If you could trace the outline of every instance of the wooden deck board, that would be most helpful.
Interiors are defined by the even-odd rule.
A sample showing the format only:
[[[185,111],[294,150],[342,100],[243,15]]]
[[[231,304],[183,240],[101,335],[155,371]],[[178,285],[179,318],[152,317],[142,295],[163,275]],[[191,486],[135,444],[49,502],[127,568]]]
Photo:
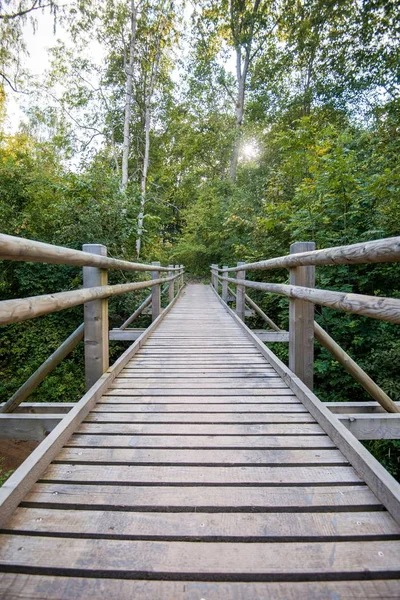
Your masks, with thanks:
[[[271,364],[205,285],[191,285],[148,339],[123,368],[36,483],[31,487],[0,535],[0,598],[20,600],[98,598],[152,600],[258,600],[262,598],[282,600],[363,599],[400,597],[400,527]]]

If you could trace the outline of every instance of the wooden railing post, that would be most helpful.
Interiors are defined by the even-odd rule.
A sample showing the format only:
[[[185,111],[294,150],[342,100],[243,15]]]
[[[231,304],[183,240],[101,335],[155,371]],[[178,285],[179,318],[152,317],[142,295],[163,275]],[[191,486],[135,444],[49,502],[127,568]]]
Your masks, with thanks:
[[[184,265],[180,265],[181,273],[180,281],[181,289],[184,285]]]
[[[218,293],[218,271],[215,270],[218,269],[218,265],[211,265],[211,284],[216,292]]]
[[[227,274],[225,270],[229,267],[225,265],[224,264],[223,269],[224,269],[222,276],[222,299],[226,304],[228,301],[228,281],[226,280]]]
[[[90,389],[109,367],[109,346],[108,303],[107,299],[88,301],[84,306],[84,337],[85,359],[85,378],[86,390]],[[106,269],[101,269],[97,267],[87,266],[83,268],[83,286],[88,288],[98,286],[107,285],[108,281],[108,273]],[[83,251],[103,256],[107,256],[107,250],[106,246],[99,244],[83,244]]]
[[[152,322],[160,315],[161,311],[161,295],[160,284],[152,286]],[[152,273],[152,280],[159,279],[160,275],[159,270],[155,269]],[[160,262],[152,262],[153,267],[160,267]]]
[[[236,312],[239,318],[244,322],[245,320],[245,287],[238,283],[236,291]],[[244,280],[246,274],[245,270],[241,270],[237,272],[237,280]],[[238,267],[244,265],[246,262],[238,262],[237,265]]]
[[[180,289],[180,277],[177,277],[175,281],[174,280],[174,285],[176,285],[176,294],[178,294]],[[179,265],[175,265],[175,268],[178,269],[179,267]],[[175,274],[178,274],[178,271],[175,271]]]
[[[290,299],[289,306],[289,367],[312,391],[313,387],[314,340],[314,305],[310,302],[297,299]],[[315,266],[290,268],[290,284],[293,285],[311,288],[315,287]],[[295,242],[290,247],[290,254],[294,254],[308,251],[315,250],[315,242]]]
[[[174,288],[175,280],[173,280],[169,282],[168,287],[168,297],[169,303],[173,301],[175,295],[174,290]],[[168,265],[169,270],[168,273],[168,277],[173,277],[175,273],[173,270],[173,265]]]

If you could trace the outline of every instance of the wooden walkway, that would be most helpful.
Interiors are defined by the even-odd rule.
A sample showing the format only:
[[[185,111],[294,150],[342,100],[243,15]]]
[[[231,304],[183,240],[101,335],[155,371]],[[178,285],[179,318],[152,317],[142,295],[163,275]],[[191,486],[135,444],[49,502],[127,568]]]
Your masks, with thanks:
[[[217,299],[208,286],[189,284],[170,312],[84,420],[39,481],[29,491],[2,533],[0,551],[0,598],[12,599],[56,599],[222,600],[278,599],[283,600],[400,598],[400,528],[320,426]]]

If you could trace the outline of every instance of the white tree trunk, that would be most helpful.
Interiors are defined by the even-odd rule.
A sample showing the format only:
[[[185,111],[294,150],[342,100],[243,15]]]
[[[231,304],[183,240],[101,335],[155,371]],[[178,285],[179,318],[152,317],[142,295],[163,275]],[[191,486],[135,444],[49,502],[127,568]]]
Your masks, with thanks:
[[[151,111],[152,101],[158,74],[159,63],[161,58],[161,42],[163,31],[163,25],[160,29],[156,42],[156,51],[150,77],[150,83],[146,99],[145,100],[145,147],[141,180],[141,198],[138,219],[136,246],[136,253],[138,259],[140,257],[145,211],[148,172],[149,168],[150,144],[151,116]]]
[[[243,66],[242,65],[241,47],[236,47],[236,65],[237,87],[237,98],[235,110],[235,137],[230,166],[230,181],[235,182],[236,178],[242,128],[244,113],[245,91],[246,82],[249,65],[249,53],[246,53]]]
[[[129,175],[128,166],[130,146],[130,130],[131,108],[133,85],[134,53],[136,37],[137,21],[137,7],[134,0],[131,0],[131,35],[129,49],[129,59],[126,68],[125,106],[124,113],[123,149],[122,162],[122,179],[121,184],[122,190],[126,190],[128,183]]]
[[[141,248],[141,243],[143,232],[143,224],[145,211],[146,195],[147,179],[149,164],[150,142],[151,112],[150,103],[146,101],[145,114],[145,147],[141,180],[141,196],[140,209],[138,217],[138,224],[136,244],[136,254],[139,259]]]

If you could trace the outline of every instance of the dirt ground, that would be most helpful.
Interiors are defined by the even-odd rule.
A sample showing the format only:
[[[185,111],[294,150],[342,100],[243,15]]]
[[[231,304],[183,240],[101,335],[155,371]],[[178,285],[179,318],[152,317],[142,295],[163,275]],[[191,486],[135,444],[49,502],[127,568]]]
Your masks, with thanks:
[[[34,449],[38,446],[39,442],[34,441],[12,440],[0,440],[0,471],[1,475],[11,470],[18,468]]]

